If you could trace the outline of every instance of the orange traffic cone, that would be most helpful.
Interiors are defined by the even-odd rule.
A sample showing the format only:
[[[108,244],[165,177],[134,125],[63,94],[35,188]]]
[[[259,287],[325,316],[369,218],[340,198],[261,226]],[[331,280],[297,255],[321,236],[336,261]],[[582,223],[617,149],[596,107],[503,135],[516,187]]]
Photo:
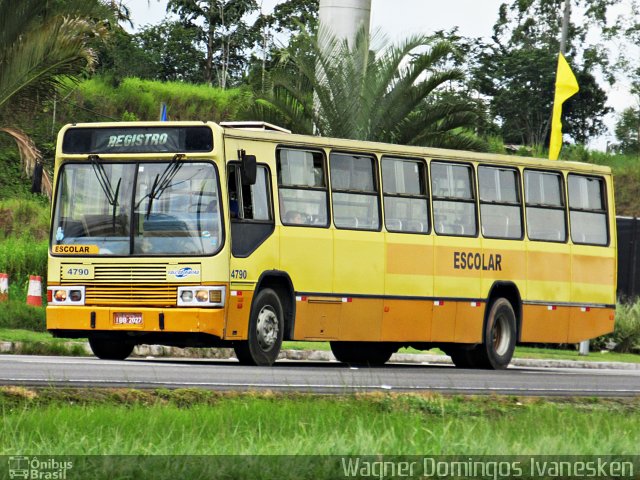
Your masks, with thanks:
[[[8,300],[9,293],[8,290],[8,274],[4,273],[0,273],[0,302],[4,302]]]
[[[37,276],[31,275],[29,281],[29,285],[26,304],[34,306],[42,306],[42,298],[41,277]]]

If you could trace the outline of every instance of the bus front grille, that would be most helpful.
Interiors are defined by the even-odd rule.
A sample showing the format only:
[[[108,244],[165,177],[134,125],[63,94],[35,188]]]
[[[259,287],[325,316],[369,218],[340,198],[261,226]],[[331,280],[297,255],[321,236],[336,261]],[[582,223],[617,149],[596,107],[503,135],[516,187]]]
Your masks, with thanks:
[[[95,264],[94,282],[107,282],[111,283],[120,282],[166,282],[166,274],[167,266],[164,262],[160,264],[131,264],[127,265],[119,264]]]
[[[105,285],[88,284],[85,288],[85,305],[106,306],[175,306],[177,297],[177,286],[173,285],[133,284]]]

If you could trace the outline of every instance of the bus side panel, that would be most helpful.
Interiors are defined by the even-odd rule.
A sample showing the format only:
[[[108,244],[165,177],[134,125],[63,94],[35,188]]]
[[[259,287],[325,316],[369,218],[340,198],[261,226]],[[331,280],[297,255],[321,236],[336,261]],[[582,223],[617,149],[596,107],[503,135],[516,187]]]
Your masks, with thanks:
[[[384,236],[379,232],[341,230],[335,229],[334,234],[334,273],[333,278],[334,294],[347,298],[349,301],[343,302],[340,317],[340,324],[339,331],[341,340],[369,340],[373,341],[380,340],[383,304],[382,297],[384,293]],[[358,298],[359,295],[380,298]]]
[[[328,340],[337,339],[339,334],[339,323],[342,307],[342,298],[311,296],[303,299],[301,296],[296,305],[296,319],[295,324],[294,339],[299,340]]]
[[[382,322],[382,332],[381,339],[384,341],[394,341],[401,342],[408,341],[427,342],[431,340],[431,330],[433,302],[430,300],[411,300],[385,299],[384,304],[384,312]]]
[[[523,343],[537,342],[544,343],[566,343],[568,338],[569,322],[572,307],[567,307],[548,305],[537,305],[525,304],[523,307],[523,317],[521,337]]]
[[[329,293],[333,292],[333,234],[331,230],[324,228],[310,228],[290,226],[275,227],[280,238],[280,270],[288,273],[291,279],[296,292]]]
[[[568,338],[568,343],[576,343],[603,335],[613,331],[614,327],[615,309],[609,308],[573,307],[571,311]]]
[[[433,297],[433,235],[412,235],[397,233],[385,233],[386,241],[385,286],[385,296],[390,297]],[[384,312],[382,322],[382,341],[431,341],[432,300],[423,300],[387,298],[384,303]]]
[[[614,287],[615,283],[615,252],[611,249],[603,247],[596,247],[580,245],[573,245],[572,249],[571,282],[571,303],[614,305],[616,299]]]
[[[436,236],[434,240],[434,296],[437,302],[444,302],[444,305],[434,305],[434,311],[432,329],[432,341],[442,341],[446,342],[459,341],[456,336],[472,343],[482,340],[483,308],[466,308],[470,303],[481,299],[481,276],[483,263],[466,262],[467,258],[476,259],[478,254],[482,259],[482,251],[478,239],[474,237],[458,237]],[[458,307],[454,307],[453,303],[458,303]],[[465,262],[460,261],[463,255]],[[460,327],[456,326],[459,321]]]
[[[539,342],[562,343],[567,342],[569,323],[570,307],[559,305],[567,303],[571,292],[571,264],[570,245],[563,243],[528,241],[527,246],[527,297],[522,300],[526,303],[528,301],[536,303],[532,305],[526,305],[523,309],[522,331],[521,342]]]
[[[340,340],[349,341],[381,341],[381,327],[382,313],[384,300],[371,298],[350,298],[343,302],[341,308],[339,331],[339,336]]]
[[[232,284],[230,288],[234,288],[229,293],[227,305],[227,316],[225,328],[225,339],[236,340],[247,339],[248,333],[248,326],[251,304],[254,292],[249,290],[244,289],[244,285],[236,285]]]

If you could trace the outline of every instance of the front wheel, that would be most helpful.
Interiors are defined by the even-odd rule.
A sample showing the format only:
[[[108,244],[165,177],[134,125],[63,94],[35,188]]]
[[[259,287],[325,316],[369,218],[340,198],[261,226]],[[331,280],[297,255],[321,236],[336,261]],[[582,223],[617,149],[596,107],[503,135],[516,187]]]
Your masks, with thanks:
[[[271,366],[276,361],[282,345],[284,325],[284,318],[282,304],[274,289],[265,288],[258,293],[253,302],[249,324],[248,339],[237,343],[234,347],[235,354],[241,364],[246,365]]]
[[[101,359],[110,360],[123,360],[130,356],[133,351],[135,345],[133,343],[121,338],[111,338],[89,337],[89,343],[90,347],[95,356]]]

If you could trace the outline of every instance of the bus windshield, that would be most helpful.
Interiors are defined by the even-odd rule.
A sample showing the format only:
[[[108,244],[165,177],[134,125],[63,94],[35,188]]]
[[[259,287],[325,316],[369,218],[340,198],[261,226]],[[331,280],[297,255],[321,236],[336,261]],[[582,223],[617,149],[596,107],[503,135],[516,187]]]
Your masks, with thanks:
[[[82,249],[51,248],[55,252],[121,256],[136,255],[161,255],[165,256],[212,255],[222,247],[222,229],[218,179],[215,167],[210,162],[183,162],[176,158],[169,162],[140,162],[122,163],[97,161],[94,157],[90,163],[67,163],[61,168],[57,196],[55,201],[51,243],[53,248],[59,245],[80,245],[88,248]]]

